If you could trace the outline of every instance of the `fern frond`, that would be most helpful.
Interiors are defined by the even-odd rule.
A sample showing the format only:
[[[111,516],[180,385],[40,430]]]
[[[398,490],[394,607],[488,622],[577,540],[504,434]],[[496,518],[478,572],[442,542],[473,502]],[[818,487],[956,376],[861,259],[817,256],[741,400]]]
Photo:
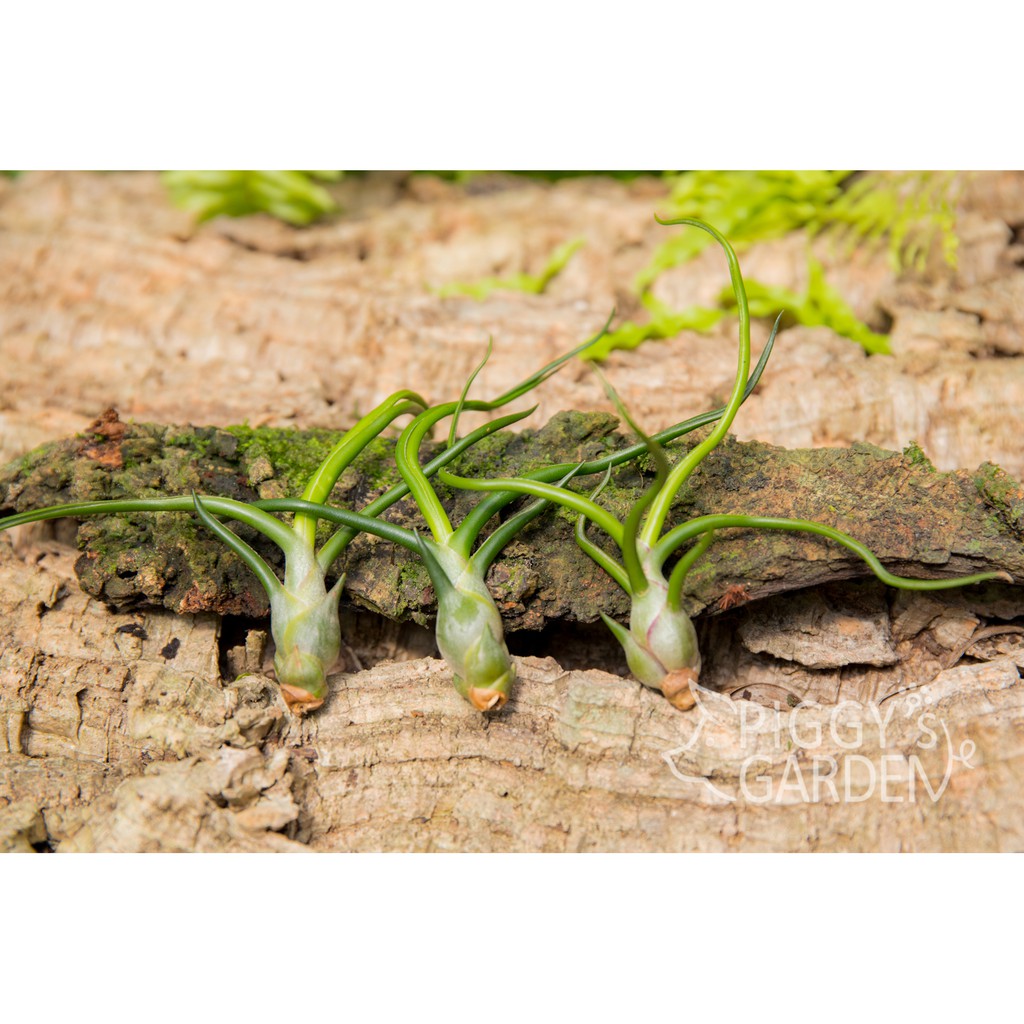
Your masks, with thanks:
[[[860,176],[846,187],[839,197],[820,210],[808,224],[810,231],[833,236],[848,252],[858,245],[877,247],[886,242],[890,264],[894,270],[923,269],[930,251],[939,239],[946,262],[955,267],[958,241],[955,231],[955,207],[964,183],[962,175],[946,171],[915,171],[893,172],[871,171]]]
[[[237,217],[262,212],[297,226],[303,226],[338,208],[335,199],[313,179],[330,181],[338,180],[343,172],[319,171],[206,171],[183,170],[162,172],[162,180],[174,204],[195,214],[200,222],[219,216]]]
[[[674,182],[666,207],[669,219],[682,216],[693,217],[715,224],[739,248],[757,241],[780,237],[806,224],[841,195],[841,183],[852,175],[852,171],[689,171],[681,173]],[[691,237],[694,232],[680,232],[658,247],[649,265],[634,280],[638,291],[646,290],[661,273],[694,257],[710,243],[710,239]]]
[[[481,301],[497,290],[519,291],[529,294],[543,294],[549,284],[565,267],[577,250],[583,246],[585,240],[579,237],[556,248],[539,274],[535,275],[519,273],[506,278],[489,277],[475,282],[460,283],[456,282],[438,287],[435,291],[439,297],[466,296]]]
[[[870,354],[891,354],[888,335],[875,332],[859,319],[837,290],[826,282],[823,266],[809,255],[807,290],[802,295],[784,288],[769,286],[749,278],[746,283],[750,313],[754,317],[774,317],[783,312],[795,322],[807,326],[826,326],[841,336],[854,340]],[[733,304],[732,292],[725,290],[719,300],[726,305]]]

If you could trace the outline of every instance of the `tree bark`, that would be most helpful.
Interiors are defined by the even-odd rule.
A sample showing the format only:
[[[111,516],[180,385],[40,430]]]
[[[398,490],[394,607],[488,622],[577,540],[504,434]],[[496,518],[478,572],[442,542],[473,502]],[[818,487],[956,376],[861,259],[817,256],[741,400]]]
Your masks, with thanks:
[[[996,569],[1024,578],[1024,490],[998,468],[987,464],[974,472],[938,473],[916,448],[899,455],[859,443],[850,448],[791,451],[729,439],[703,464],[677,502],[669,524],[716,512],[819,520],[863,540],[895,573],[936,578]],[[39,449],[0,473],[0,510],[24,510],[71,501],[203,492],[249,501],[262,497],[299,496],[307,476],[337,438],[329,433],[122,424],[111,414],[90,434]],[[266,596],[245,565],[187,513],[141,513],[87,519],[78,531],[83,553],[76,566],[85,591],[120,609],[155,603],[176,612],[211,612],[258,617],[268,613]],[[514,541],[494,566],[488,580],[511,629],[541,629],[550,621],[595,622],[601,612],[620,615],[628,609],[624,593],[574,544],[570,513],[547,513]],[[867,566],[840,546],[806,534],[731,529],[722,534],[692,574],[688,601],[691,611],[778,594],[831,581],[870,576]],[[538,466],[596,458],[630,443],[612,430],[615,421],[603,414],[561,414],[539,431],[497,434],[463,456],[457,472],[469,476],[511,475]],[[344,562],[348,599],[391,618],[428,622],[435,604],[429,578],[415,554],[365,536],[354,543]],[[338,507],[358,509],[400,479],[392,463],[393,441],[379,440],[347,471],[331,499]],[[649,479],[634,463],[620,467],[600,499],[622,519]],[[480,497],[470,492],[442,490],[451,516],[456,523]],[[387,517],[393,521],[426,529],[408,499]],[[253,535],[250,539],[273,562],[280,562],[279,552]],[[669,452],[678,456],[685,446],[672,445]]]
[[[688,715],[626,678],[622,654],[595,614],[625,612],[624,597],[571,542],[571,516],[548,514],[508,548],[489,578],[520,656],[518,689],[501,713],[482,718],[458,697],[425,629],[345,608],[346,658],[323,709],[301,721],[290,718],[270,677],[264,595],[244,568],[183,514],[83,521],[78,554],[42,529],[0,536],[0,850],[1022,850],[1022,604],[1017,587],[985,586],[927,595],[888,591],[836,547],[803,535],[723,534],[690,577],[708,692]],[[245,498],[294,494],[336,433],[396,388],[422,386],[432,402],[454,398],[493,334],[496,352],[478,382],[479,394],[495,395],[595,331],[614,306],[622,319],[645,317],[629,283],[667,235],[651,218],[666,194],[662,182],[507,182],[485,194],[420,178],[374,175],[341,183],[342,216],[300,232],[260,216],[195,225],[167,202],[156,175],[37,173],[0,185],[0,462],[76,430],[85,435],[32,456],[2,476],[4,509],[127,493],[199,490]],[[768,371],[733,427],[747,444],[728,441],[699,472],[672,517],[731,510],[822,519],[860,536],[896,571],[937,576],[999,566],[1021,578],[1021,488],[995,468],[932,474],[920,449],[945,470],[991,461],[1022,477],[1024,346],[1020,229],[1024,222],[1024,173],[975,174],[958,210],[959,266],[896,277],[881,250],[850,253],[800,233],[741,252],[744,276],[802,292],[809,244],[857,315],[891,334],[893,357],[871,358],[823,327],[783,330]],[[611,356],[606,370],[646,430],[723,402],[735,370],[735,323]],[[610,407],[596,377],[575,363],[540,388],[532,435],[493,442],[502,460],[592,457],[617,444],[609,417],[553,419],[560,408],[597,413]],[[408,621],[432,615],[429,580],[401,551],[359,539],[349,557],[351,600]],[[540,269],[555,246],[584,235],[588,242],[541,296],[499,290],[483,302],[436,295],[443,284]],[[727,280],[722,254],[712,249],[659,279],[654,295],[673,308],[713,304]],[[385,445],[343,478],[333,500],[358,506],[384,486]],[[620,513],[640,487],[637,468],[620,469],[604,498]],[[307,429],[303,434],[223,430],[239,422]],[[111,404],[138,425],[94,417]],[[145,421],[218,424],[205,428],[147,426]],[[753,324],[755,357],[770,325]],[[407,505],[395,519],[419,522]],[[465,471],[494,472],[485,459]]]
[[[0,358],[5,382],[0,414],[0,462],[85,426],[108,404],[139,420],[314,427],[344,426],[398,388],[423,387],[431,401],[452,400],[494,336],[494,355],[478,380],[479,394],[495,395],[597,331],[614,307],[620,319],[647,319],[630,283],[674,230],[660,227],[651,215],[665,208],[666,185],[657,181],[567,180],[552,186],[515,178],[478,193],[425,178],[374,175],[341,183],[342,216],[300,231],[261,216],[193,224],[189,214],[172,208],[156,174],[35,173],[0,185]],[[958,267],[935,260],[926,275],[893,273],[883,248],[848,251],[821,238],[812,243],[829,281],[873,328],[891,330],[893,357],[866,358],[858,345],[819,326],[783,330],[769,371],[734,427],[738,435],[792,448],[841,445],[856,439],[899,450],[915,439],[942,470],[995,461],[1016,477],[1024,475],[1021,339],[1024,335],[1019,229],[1024,222],[1024,172],[970,175],[958,213]],[[649,432],[721,401],[735,372],[735,321],[728,319],[707,336],[692,332],[612,356],[606,368],[630,408]],[[588,241],[541,296],[499,290],[483,301],[437,296],[444,284],[541,270],[554,248],[578,236]],[[728,279],[724,258],[715,246],[659,279],[654,295],[673,308],[715,304]],[[742,251],[744,276],[801,293],[806,289],[808,237],[798,232]],[[527,426],[538,427],[562,409],[609,410],[601,384],[580,364],[559,375],[536,395],[541,407]],[[771,325],[761,320],[752,327],[757,352]]]
[[[1024,648],[992,637],[989,648],[878,704],[781,705],[778,709],[708,691],[694,711],[682,714],[633,681],[597,670],[564,670],[552,658],[518,658],[520,679],[510,703],[498,714],[483,717],[456,695],[445,664],[430,657],[334,676],[330,698],[320,712],[299,720],[288,715],[271,680],[257,670],[223,679],[217,669],[219,620],[211,615],[176,616],[164,611],[113,613],[76,589],[71,575],[72,554],[51,545],[33,549],[26,564],[0,540],[0,612],[5,640],[0,668],[0,848],[75,851],[302,850],[674,851],[779,850],[1024,850],[1024,688],[1018,675]],[[915,595],[888,620],[893,638],[929,658],[942,643],[956,644],[948,624],[963,617],[954,604],[938,610]]]

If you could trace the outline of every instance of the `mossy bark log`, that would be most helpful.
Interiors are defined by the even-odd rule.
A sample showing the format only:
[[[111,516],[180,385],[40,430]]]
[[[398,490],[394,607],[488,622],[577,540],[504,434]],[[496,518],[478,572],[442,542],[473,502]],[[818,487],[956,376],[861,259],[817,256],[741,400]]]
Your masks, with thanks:
[[[845,449],[788,450],[729,439],[708,458],[679,497],[670,523],[710,513],[740,513],[816,520],[844,530],[869,545],[893,572],[936,578],[996,568],[1024,578],[1024,489],[995,466],[987,464],[973,472],[938,473],[913,446],[900,455],[861,443]],[[64,502],[200,492],[246,500],[299,495],[307,477],[338,438],[332,432],[123,424],[112,414],[95,422],[90,433],[39,448],[0,472],[0,515]],[[76,567],[84,590],[120,610],[154,604],[179,613],[208,611],[257,617],[267,613],[266,596],[247,568],[186,513],[109,515],[83,521],[77,534],[82,553]],[[540,629],[550,620],[593,622],[600,612],[624,614],[626,597],[572,542],[572,515],[559,510],[541,517],[511,543],[492,569],[488,581],[510,629]],[[812,535],[735,530],[723,532],[690,576],[688,600],[693,613],[824,583],[870,575],[866,566],[843,549]],[[563,413],[537,432],[498,433],[465,455],[456,468],[467,476],[511,475],[547,464],[596,458],[628,444],[608,415]],[[395,619],[429,620],[434,596],[426,572],[413,555],[365,535],[354,541],[343,564],[349,600]],[[392,461],[393,441],[382,439],[372,444],[343,476],[330,499],[339,506],[358,509],[399,479]],[[649,478],[643,461],[618,468],[601,501],[622,516]],[[443,499],[455,522],[480,496],[441,489]],[[395,523],[424,526],[408,499],[386,514]],[[279,553],[246,528],[240,530],[272,562],[280,562]]]
[[[257,585],[183,514],[97,519],[82,527],[84,582],[123,607],[113,613],[72,584],[74,553],[60,545],[37,545],[19,559],[0,538],[0,851],[579,850],[1024,850],[1021,647],[1018,588],[995,586],[935,595],[889,595],[876,583],[842,583],[784,596],[782,590],[864,574],[861,566],[807,537],[737,535],[719,540],[697,579],[693,602],[716,608],[738,579],[755,595],[778,594],[701,623],[709,693],[686,715],[634,681],[597,670],[592,649],[585,668],[548,658],[520,657],[517,689],[501,713],[483,717],[456,695],[445,664],[426,657],[335,674],[326,706],[301,720],[288,714],[273,680],[264,675],[260,630],[232,639],[216,614],[183,614],[189,605],[260,612]],[[1021,573],[1020,487],[991,466],[972,473],[936,474],[914,450],[900,456],[870,448],[797,452],[728,442],[695,478],[680,516],[719,509],[814,515],[861,535],[900,571],[932,574],[994,566]],[[95,434],[37,451],[3,474],[4,508],[196,486],[239,497],[295,492],[334,436],[116,425],[110,417]],[[538,581],[523,607],[537,618],[586,615],[612,589],[575,549],[565,517],[544,520],[496,566],[492,587],[526,566]],[[569,416],[536,435],[498,437],[465,471],[493,472],[499,457],[525,467],[533,458],[589,457],[617,443],[610,420]],[[396,615],[429,615],[430,588],[386,584],[419,571],[388,545],[364,544],[352,551],[350,576]],[[359,503],[387,483],[389,445],[381,444],[347,475],[335,497]],[[637,492],[639,470],[620,471],[608,500],[622,506]],[[559,557],[577,576],[554,576]]]

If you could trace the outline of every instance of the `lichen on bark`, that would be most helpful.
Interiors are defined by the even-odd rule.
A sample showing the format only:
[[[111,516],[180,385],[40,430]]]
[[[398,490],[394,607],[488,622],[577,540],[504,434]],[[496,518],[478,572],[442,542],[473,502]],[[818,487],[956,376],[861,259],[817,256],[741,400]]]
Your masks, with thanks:
[[[788,450],[729,438],[706,460],[676,501],[670,523],[714,512],[815,519],[846,531],[869,545],[895,573],[941,577],[995,568],[1024,575],[1021,522],[1024,494],[1018,484],[993,465],[972,472],[939,473],[912,448],[900,455],[864,443],[841,449]],[[181,494],[193,490],[245,500],[299,495],[309,475],[337,438],[333,432],[241,427],[220,428],[118,423],[113,433],[108,416],[103,434],[92,433],[38,448],[0,472],[0,511],[19,511],[71,501]],[[80,524],[78,572],[84,590],[121,610],[152,603],[176,611],[263,616],[267,611],[266,595],[245,566],[188,514],[137,514],[89,518]],[[510,629],[540,629],[550,620],[595,621],[601,611],[618,616],[626,611],[626,596],[572,542],[573,515],[556,508],[527,527],[493,566],[488,580]],[[865,566],[846,551],[807,534],[724,531],[692,573],[687,602],[692,613],[718,604],[741,585],[746,600],[869,573]],[[593,459],[629,444],[608,414],[561,413],[538,431],[498,432],[465,454],[456,465],[462,475],[511,475],[553,463]],[[359,536],[336,571],[347,572],[347,599],[396,619],[430,620],[434,605],[428,576],[413,555],[371,537]],[[394,440],[375,440],[341,478],[330,502],[356,510],[399,480],[392,458]],[[643,459],[616,468],[600,500],[621,517],[649,480],[651,468]],[[478,497],[437,486],[444,504],[456,524]],[[395,523],[423,527],[414,505],[406,498],[385,515]],[[237,528],[274,565],[280,554],[246,527]],[[425,460],[441,449],[433,442],[424,446]]]

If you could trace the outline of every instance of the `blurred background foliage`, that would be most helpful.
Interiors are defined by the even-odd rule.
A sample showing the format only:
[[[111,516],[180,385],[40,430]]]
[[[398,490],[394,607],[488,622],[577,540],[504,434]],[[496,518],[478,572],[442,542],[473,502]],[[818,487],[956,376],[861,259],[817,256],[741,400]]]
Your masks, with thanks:
[[[601,175],[628,182],[645,174],[661,178],[669,192],[658,213],[665,219],[692,217],[707,221],[724,233],[739,252],[752,244],[804,230],[808,239],[827,237],[847,256],[854,248],[885,249],[893,271],[922,271],[932,251],[939,250],[947,263],[955,267],[957,243],[955,211],[962,177],[953,172],[794,170],[736,171],[605,171],[537,170],[503,172],[553,184],[570,177]],[[201,220],[264,213],[299,228],[344,212],[328,187],[350,171],[174,170],[160,176],[172,202]],[[640,322],[625,321],[584,353],[588,358],[603,359],[615,348],[631,349],[646,341],[672,337],[683,330],[710,331],[732,307],[731,291],[725,291],[716,307],[673,310],[655,296],[653,288],[661,275],[697,256],[711,241],[705,233],[679,228],[666,235],[631,285],[647,316]],[[785,310],[786,322],[826,326],[872,353],[889,352],[888,338],[861,322],[840,294],[826,282],[824,270],[808,248],[808,287],[803,295],[755,280],[746,280],[752,315],[772,318]],[[467,296],[481,301],[500,289],[542,294],[585,241],[573,238],[555,248],[541,271],[446,284],[434,290],[441,296]],[[487,171],[424,171],[471,191]],[[18,171],[2,171],[4,176],[17,177]]]
[[[930,252],[938,245],[948,265],[956,266],[955,208],[961,180],[952,172],[913,171],[909,172],[781,171],[706,171],[666,172],[671,187],[664,218],[695,217],[715,225],[739,251],[756,242],[779,238],[798,230],[805,230],[809,238],[825,234],[847,255],[857,246],[875,250],[884,246],[893,271],[924,270]],[[661,274],[697,256],[709,244],[704,232],[680,231],[658,246],[648,264],[637,276],[633,285],[650,317],[642,323],[628,321],[596,343],[587,354],[599,360],[616,348],[633,348],[645,341],[670,337],[682,329],[711,330],[731,301],[730,291],[717,309],[670,310],[651,293]],[[749,278],[746,282],[752,316],[774,317],[783,311],[791,322],[827,327],[876,354],[889,352],[888,336],[876,332],[860,320],[839,293],[826,282],[823,268],[808,249],[808,290],[802,296]]]
[[[219,216],[239,217],[255,213],[265,213],[295,226],[304,226],[339,209],[331,194],[319,183],[341,180],[342,171],[220,171],[180,170],[162,172],[162,180],[174,204],[193,213],[200,222]]]

